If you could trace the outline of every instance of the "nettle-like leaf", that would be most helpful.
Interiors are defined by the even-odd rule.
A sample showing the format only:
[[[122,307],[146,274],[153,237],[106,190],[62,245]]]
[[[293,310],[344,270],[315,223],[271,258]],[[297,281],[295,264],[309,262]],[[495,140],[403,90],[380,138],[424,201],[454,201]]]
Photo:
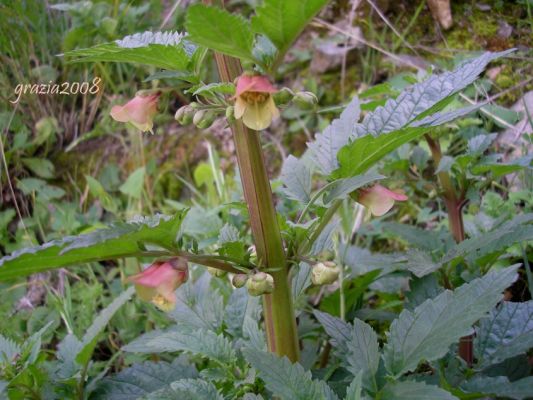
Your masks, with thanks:
[[[321,133],[317,134],[314,141],[307,143],[312,159],[323,174],[328,175],[338,168],[337,154],[341,148],[347,144],[353,133],[361,111],[360,106],[359,99],[355,96],[346,107],[338,119],[333,120],[331,124]]]
[[[139,353],[158,353],[183,351],[209,358],[221,364],[230,364],[236,361],[236,355],[230,341],[221,334],[219,335],[211,331],[203,330],[187,331],[183,329],[178,330],[171,328],[169,330],[163,331],[156,330],[143,335],[122,348],[125,351]]]
[[[408,381],[401,381],[397,382],[389,383],[382,389],[380,398],[388,400],[457,400],[458,398],[446,391],[436,386],[428,385],[422,382]]]
[[[481,395],[486,395],[495,396],[520,400],[533,397],[533,377],[529,376],[512,382],[510,382],[508,378],[504,376],[493,377],[477,376],[472,379],[461,386],[461,389],[469,393],[475,393]]]
[[[224,311],[224,320],[226,327],[226,331],[234,337],[239,338],[244,338],[244,327],[246,318],[249,317],[256,322],[259,318],[260,310],[259,297],[249,296],[245,287],[239,288],[233,291],[228,301],[228,303]]]
[[[3,362],[11,363],[14,359],[21,351],[21,347],[17,343],[10,339],[5,337],[0,334],[0,361]]]
[[[59,240],[55,240],[36,247],[22,249],[0,259],[0,281],[7,280],[32,274],[50,269],[90,262],[126,257],[142,256],[145,251],[143,244],[155,245],[167,248],[173,246],[182,221],[187,212],[181,212],[172,217],[161,215],[157,215],[153,217],[139,217],[127,223],[117,223],[106,229],[99,229],[87,234],[76,236],[67,236]]]
[[[232,56],[249,60],[254,61],[253,53],[254,36],[249,22],[241,16],[230,13],[218,7],[208,6],[200,4],[189,6],[185,23],[188,34],[188,39],[196,43],[222,53]]]
[[[66,53],[64,55],[68,62],[95,62],[99,61],[110,62],[123,62],[150,65],[165,69],[183,71],[189,69],[192,58],[196,50],[196,46],[184,39],[184,34],[176,32],[154,32],[148,32],[150,31],[127,36],[120,40],[114,42],[97,45],[90,48],[73,50]]]
[[[481,56],[464,62],[453,71],[429,77],[426,81],[413,85],[402,92],[397,98],[388,100],[385,105],[377,108],[374,112],[367,114],[362,122],[353,126],[349,136],[345,132],[337,137],[337,144],[341,149],[333,155],[329,154],[329,159],[334,159],[333,168],[329,164],[328,173],[339,167],[333,174],[333,178],[344,178],[360,174],[368,169],[391,151],[427,132],[429,128],[443,124],[473,111],[478,105],[441,114],[437,112],[450,102],[452,96],[472,83],[492,60],[506,55],[514,50],[509,50],[504,52],[494,53],[486,52]]]
[[[511,220],[504,223],[494,228],[490,231],[468,239],[452,247],[441,260],[441,265],[456,259],[465,258],[470,264],[481,257],[495,253],[513,244],[533,239],[533,214],[523,214],[515,217]]]
[[[533,300],[520,303],[504,302],[491,312],[490,316],[481,320],[479,327],[476,331],[475,344],[476,355],[482,366],[487,366],[493,364],[499,363],[509,358],[526,352],[533,347]]]
[[[286,357],[280,358],[274,354],[248,348],[243,350],[244,355],[247,360],[257,372],[259,376],[265,383],[267,389],[280,398],[290,400],[334,400],[338,398],[325,382],[312,379],[311,371],[307,371],[298,363],[292,364]]]
[[[337,354],[343,361],[346,365],[346,368],[355,376],[362,372],[363,385],[368,388],[377,389],[375,385],[374,376],[378,369],[380,357],[379,345],[377,335],[373,329],[366,323],[356,318],[352,324],[348,324],[340,319],[319,311],[315,310],[314,314],[322,325],[331,338],[330,343],[337,349]]]
[[[261,33],[268,37],[281,53],[285,52],[297,38],[309,22],[321,9],[329,0],[263,0],[262,5],[256,9],[256,14],[252,19],[252,27],[255,32]]]
[[[283,164],[281,172],[280,179],[284,186],[283,191],[289,198],[306,204],[310,201],[311,187],[311,171],[302,159],[299,159],[291,155],[289,155]]]
[[[204,400],[208,399],[217,400],[223,400],[224,398],[218,391],[213,384],[202,379],[182,379],[171,384],[171,389],[176,393],[176,397],[172,398],[176,400],[186,399],[191,400]]]
[[[189,365],[180,358],[175,358],[171,364],[165,361],[155,362],[148,361],[140,364],[135,364],[113,376],[103,379],[98,385],[96,390],[92,395],[102,400],[127,400],[136,399],[157,391],[170,388],[170,384],[180,379],[193,378],[197,377],[197,371],[193,365]]]
[[[393,321],[384,350],[384,360],[386,369],[393,375],[397,377],[409,371],[413,371],[422,360],[433,361],[443,356],[448,350],[449,346],[461,337],[470,333],[472,324],[481,318],[501,300],[503,290],[512,284],[516,277],[517,267],[510,267],[500,271],[492,272],[482,277],[463,285],[454,291],[446,290],[433,299],[428,299],[413,311],[403,310],[399,317]]]

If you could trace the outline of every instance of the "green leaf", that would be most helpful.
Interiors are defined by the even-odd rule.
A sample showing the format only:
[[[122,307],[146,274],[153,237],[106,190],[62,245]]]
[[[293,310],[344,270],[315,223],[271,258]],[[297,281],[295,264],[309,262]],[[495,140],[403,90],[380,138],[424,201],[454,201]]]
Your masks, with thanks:
[[[289,198],[306,204],[310,202],[311,186],[311,172],[303,160],[290,155],[284,162],[281,172],[280,179],[284,186],[283,191]]]
[[[338,399],[325,382],[314,380],[312,378],[311,372],[307,371],[298,363],[292,364],[286,357],[280,358],[274,354],[256,350],[254,349],[246,348],[242,351],[246,359],[257,372],[259,376],[265,383],[266,388],[275,395],[285,400],[315,400]]]
[[[354,376],[362,372],[363,374],[363,383],[365,387],[369,387],[377,389],[374,377],[378,369],[380,357],[379,346],[377,335],[371,326],[356,318],[354,320],[349,341],[346,344],[348,351],[346,355],[346,360],[348,364],[347,368]]]
[[[512,382],[510,382],[508,378],[503,376],[491,377],[478,376],[472,379],[461,386],[461,389],[467,392],[483,395],[489,395],[520,400],[533,397],[533,377],[529,376]]]
[[[342,147],[347,144],[354,131],[354,128],[359,118],[361,110],[358,97],[354,97],[343,111],[338,119],[333,120],[331,124],[321,133],[316,135],[313,142],[308,143],[308,147],[312,158],[314,162],[323,174],[328,175],[338,168],[337,154]]]
[[[341,148],[338,152],[337,156],[340,167],[331,175],[335,178],[345,178],[354,176],[363,173],[392,151],[406,143],[421,136],[428,131],[428,128],[422,127],[407,127],[400,130],[382,134],[376,137],[368,134],[356,139],[351,143]]]
[[[313,313],[324,328],[330,339],[331,344],[338,349],[340,354],[347,354],[349,350],[347,344],[351,339],[352,328],[350,324],[343,321],[342,320],[331,315],[314,309]]]
[[[250,317],[257,322],[260,316],[259,297],[248,296],[247,289],[243,287],[234,290],[231,295],[224,311],[224,322],[226,326],[226,331],[235,338],[239,337],[244,338],[244,331],[243,329],[246,317]]]
[[[11,339],[7,338],[0,334],[0,360],[5,363],[11,363],[18,354],[20,354],[21,350],[20,346]]]
[[[80,365],[85,366],[90,360],[95,347],[98,341],[98,336],[107,326],[110,320],[115,314],[126,302],[130,300],[132,296],[135,292],[135,288],[132,286],[123,292],[117,297],[105,308],[104,308],[94,320],[84,335],[81,341],[81,351],[76,356],[76,360]]]
[[[194,366],[186,364],[182,358],[176,358],[172,363],[164,362],[166,361],[154,362],[147,361],[140,364],[135,364],[113,376],[104,379],[98,384],[97,388],[93,394],[94,397],[103,400],[127,400],[136,399],[162,389],[170,389],[170,384],[178,380],[186,378],[194,378],[198,375]]]
[[[325,197],[324,200],[324,204],[328,204],[334,200],[340,199],[344,199],[348,195],[354,191],[375,181],[380,180],[386,177],[374,172],[369,172],[363,175],[358,175],[350,178],[340,179],[333,181],[328,185],[332,188]]]
[[[171,384],[171,388],[176,394],[175,400],[180,400],[184,399],[191,400],[224,400],[224,398],[218,391],[215,386],[211,383],[201,379],[186,379],[177,381]]]
[[[362,400],[361,394],[362,392],[362,383],[363,371],[358,372],[348,388],[346,393],[345,400]]]
[[[73,50],[64,54],[68,62],[93,62],[98,61],[135,63],[149,65],[170,70],[187,70],[196,47],[183,40],[183,34],[175,32],[159,32],[155,33],[149,32],[145,32],[127,36],[121,40],[110,43],[101,44],[90,48]]]
[[[475,345],[476,357],[482,366],[486,366],[499,363],[514,356],[525,353],[531,348],[533,348],[533,300],[519,303],[507,302],[503,302],[496,309],[492,310],[490,316],[481,320],[475,338]]]
[[[123,347],[123,351],[141,353],[158,353],[184,351],[205,357],[223,364],[229,364],[236,361],[236,355],[229,339],[223,336],[222,334],[218,335],[211,331],[203,330],[187,331],[184,329],[177,331],[172,328],[166,331],[153,331],[143,335]]]
[[[138,200],[141,197],[144,184],[145,174],[145,167],[140,167],[134,171],[120,187],[119,190],[123,193]]]
[[[391,222],[387,222],[380,224],[385,233],[391,233],[410,244],[422,250],[425,250],[429,252],[437,251],[443,249],[447,241],[448,241],[452,238],[448,233],[431,230],[427,230],[401,223]]]
[[[84,263],[126,257],[132,257],[141,256],[145,250],[140,244],[152,244],[167,247],[173,246],[185,212],[181,212],[172,217],[158,215],[148,218],[138,218],[128,223],[117,223],[106,229],[97,230],[90,233],[77,236],[67,236],[62,239],[49,242],[37,247],[22,249],[0,259],[0,281],[12,279],[51,269]]]
[[[516,277],[516,267],[510,267],[500,271],[492,272],[482,277],[463,285],[454,291],[446,290],[433,299],[428,299],[413,311],[403,310],[399,317],[392,323],[384,353],[385,368],[392,374],[397,377],[408,371],[414,371],[421,360],[432,361],[441,357],[448,351],[449,346],[460,338],[471,332],[473,323],[481,318],[501,300],[503,290],[512,284]]]
[[[310,252],[310,254],[314,256],[319,254],[325,251],[333,249],[333,237],[340,225],[340,218],[334,217],[331,222],[327,224],[313,243]]]
[[[254,38],[249,22],[240,15],[231,14],[221,8],[197,4],[189,7],[185,23],[188,34],[188,39],[196,43],[214,50],[228,55],[253,61],[254,59],[252,54]]]
[[[54,171],[55,169],[53,164],[49,160],[40,158],[22,158],[21,160],[23,164],[27,167],[36,175],[42,178],[49,179],[54,177]]]
[[[90,192],[92,196],[99,200],[103,208],[108,211],[112,213],[116,213],[118,208],[117,204],[114,200],[112,196],[108,193],[106,191],[99,181],[88,175],[84,175]]]
[[[255,32],[261,33],[267,36],[282,54],[286,51],[297,38],[310,21],[329,0],[264,0],[262,5],[256,9],[256,14],[252,19],[252,27]]]
[[[200,96],[212,98],[216,98],[215,94],[228,95],[235,95],[235,86],[233,83],[221,82],[215,82],[206,85],[202,85],[198,87],[193,91],[193,95],[196,96],[200,95]]]
[[[398,382],[388,383],[379,394],[381,394],[380,398],[388,400],[457,400],[457,398],[450,393],[436,386],[428,385],[422,382],[408,381],[400,381]]]

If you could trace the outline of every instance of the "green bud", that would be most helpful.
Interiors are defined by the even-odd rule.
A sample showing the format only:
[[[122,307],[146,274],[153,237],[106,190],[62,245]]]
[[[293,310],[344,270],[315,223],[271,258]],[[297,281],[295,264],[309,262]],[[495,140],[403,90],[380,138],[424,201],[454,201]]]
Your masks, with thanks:
[[[210,274],[215,277],[221,278],[227,275],[227,272],[218,268],[208,267],[207,269]]]
[[[241,287],[245,286],[246,283],[248,279],[248,275],[244,274],[235,274],[232,279],[233,286],[237,288],[241,288]]]
[[[340,269],[336,265],[336,264],[330,261],[320,262],[316,264],[312,267],[312,274],[311,278],[314,285],[325,285],[334,283],[337,280],[340,273]]]
[[[288,88],[284,87],[279,91],[273,94],[274,102],[275,100],[276,105],[283,105],[287,104],[292,101],[294,97],[294,93]]]
[[[196,109],[200,107],[200,106],[201,105],[196,102],[191,102],[189,105],[191,108]]]
[[[318,103],[318,99],[316,95],[314,93],[306,91],[302,91],[304,92],[297,92],[293,98],[293,102],[301,109],[307,110],[310,109],[314,108]]]
[[[193,120],[194,114],[194,110],[188,105],[180,107],[176,112],[175,117],[175,118],[178,123],[183,126],[185,126],[191,124]]]
[[[194,125],[200,129],[206,129],[210,127],[213,123],[216,118],[216,113],[210,110],[199,110],[194,114],[193,121]]]
[[[231,123],[235,121],[234,110],[234,106],[228,106],[226,109],[225,114],[226,118],[229,123]]]
[[[274,282],[273,277],[269,274],[262,272],[258,272],[253,275],[247,280],[246,285],[248,292],[251,296],[260,296],[260,295],[272,293],[274,286]]]

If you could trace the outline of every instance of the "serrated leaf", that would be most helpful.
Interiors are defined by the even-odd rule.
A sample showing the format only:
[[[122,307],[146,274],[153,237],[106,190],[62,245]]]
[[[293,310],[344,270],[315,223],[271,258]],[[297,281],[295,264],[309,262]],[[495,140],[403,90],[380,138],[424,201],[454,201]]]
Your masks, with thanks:
[[[264,0],[262,5],[256,9],[256,14],[252,19],[252,26],[255,32],[262,33],[268,37],[281,53],[284,53],[297,38],[309,22],[329,0]]]
[[[185,23],[188,34],[188,39],[196,43],[217,51],[228,55],[253,61],[252,53],[254,38],[249,22],[239,15],[231,14],[221,8],[198,4],[189,6]]]
[[[313,313],[324,328],[330,339],[331,344],[338,349],[341,354],[347,354],[349,350],[347,344],[351,337],[352,328],[350,324],[343,321],[341,319],[320,311],[314,309]]]
[[[22,158],[21,160],[23,164],[27,167],[36,175],[42,178],[47,178],[45,179],[53,178],[55,169],[53,163],[46,159],[38,158]]]
[[[465,107],[442,113],[438,112],[413,122],[411,125],[413,127],[433,127],[445,124],[459,118],[471,113],[477,110],[485,105],[487,103],[478,103],[473,105]]]
[[[347,368],[354,376],[363,371],[363,378],[364,386],[377,389],[374,377],[378,369],[380,357],[379,345],[377,335],[371,326],[356,318],[353,323],[350,338],[346,345],[348,349],[348,353],[346,354]]]
[[[515,217],[490,231],[468,239],[452,247],[442,259],[440,263],[444,264],[459,258],[465,258],[468,262],[472,262],[485,255],[497,252],[515,243],[521,242],[533,239],[533,214],[523,214]]]
[[[502,302],[496,309],[492,310],[490,316],[481,320],[479,326],[476,330],[475,343],[475,347],[476,357],[480,365],[485,366],[499,363],[509,358],[526,352],[533,347],[533,300],[519,303],[507,302]]]
[[[211,97],[211,98],[215,97],[215,94],[230,95],[235,95],[235,86],[233,83],[221,82],[215,82],[206,85],[202,85],[194,90],[193,93],[194,96],[198,96],[198,95],[206,97]]]
[[[413,371],[422,360],[431,361],[442,357],[448,350],[449,346],[461,337],[470,333],[472,324],[481,318],[501,300],[503,290],[512,284],[516,277],[516,267],[510,267],[500,271],[492,272],[482,277],[463,285],[454,291],[446,290],[433,299],[428,299],[413,311],[403,310],[399,317],[393,321],[384,350],[383,356],[386,369],[397,378],[407,371]]]
[[[190,400],[224,400],[223,396],[221,395],[213,384],[200,379],[187,379],[177,381],[171,384],[171,388],[179,396],[174,399],[179,400],[185,399]]]
[[[343,111],[338,119],[333,120],[331,124],[321,133],[316,135],[313,142],[307,143],[312,159],[323,174],[328,175],[338,168],[337,154],[342,147],[347,144],[354,131],[355,127],[360,115],[360,106],[358,97],[354,97]]]
[[[140,364],[136,364],[123,370],[116,375],[103,379],[98,385],[96,390],[92,395],[102,400],[127,400],[136,399],[164,388],[170,388],[170,384],[180,379],[189,378],[194,378],[198,375],[193,365],[187,365],[181,358],[176,358],[172,363],[164,362],[166,361],[154,362],[147,361]]]
[[[409,249],[405,254],[406,260],[400,263],[401,267],[402,267],[414,274],[416,277],[420,278],[429,274],[439,269],[441,264],[435,262],[430,254],[422,250],[414,249]]]
[[[150,332],[139,337],[123,347],[123,351],[141,353],[160,353],[184,351],[195,355],[199,355],[216,361],[222,364],[230,364],[236,360],[236,355],[229,340],[221,334],[219,335],[211,331],[203,330],[190,331],[188,332],[183,329],[179,331],[171,329],[166,331],[162,331]]]
[[[145,32],[128,36],[115,42],[102,44],[90,48],[73,50],[64,54],[68,62],[93,62],[98,61],[135,63],[155,66],[161,68],[171,70],[187,70],[193,54],[195,50],[194,46],[183,39],[183,34],[175,32]]]
[[[334,217],[329,224],[326,225],[313,243],[310,252],[311,255],[317,255],[324,251],[329,250],[333,248],[333,237],[335,233],[340,225],[340,220],[338,217]]]
[[[489,395],[520,400],[533,397],[533,377],[531,376],[510,382],[508,378],[503,376],[495,377],[488,377],[478,376],[480,377],[475,377],[461,386],[461,389],[469,393],[475,393],[485,395]]]
[[[305,291],[311,284],[311,266],[304,262],[300,262],[298,266],[297,273],[293,278],[291,283],[292,287],[291,293],[292,293],[294,303],[298,304],[300,298],[305,296]]]
[[[231,295],[224,311],[224,320],[227,332],[234,337],[244,337],[243,330],[246,316],[250,316],[256,320],[259,315],[259,297],[248,296],[247,289],[243,287],[234,290]]]
[[[408,381],[399,381],[397,382],[389,383],[382,389],[380,398],[388,400],[457,400],[458,398],[446,391],[436,386],[428,385],[422,382]]]
[[[285,400],[315,400],[338,399],[332,392],[325,382],[313,380],[311,373],[307,371],[298,363],[292,364],[286,357],[280,358],[274,354],[247,348],[242,351],[246,359],[258,373],[259,377],[265,382],[265,387],[275,395]]]
[[[422,135],[429,129],[428,125],[433,126],[447,122],[472,110],[471,108],[462,109],[443,114],[434,114],[447,105],[454,94],[463,89],[474,81],[490,61],[507,54],[514,50],[510,50],[498,53],[485,52],[482,56],[466,61],[458,67],[454,71],[432,76],[425,81],[414,85],[403,91],[397,98],[388,100],[385,105],[377,108],[374,112],[367,114],[362,122],[351,128],[353,133],[343,138],[345,146],[338,151],[339,168],[333,174],[333,178],[344,178],[356,175],[365,171],[394,149]]]
[[[436,170],[435,169],[435,174],[437,174],[441,172],[449,172],[451,169],[455,161],[454,157],[448,156],[446,156],[446,155],[442,157]]]
[[[176,306],[168,315],[176,322],[179,329],[190,330],[201,329],[203,330],[218,331],[222,323],[223,317],[224,301],[223,297],[218,290],[211,287],[211,282],[212,276],[206,272],[195,282],[190,280],[184,284],[176,291],[177,299]]]
[[[447,232],[440,232],[433,230],[428,230],[405,224],[393,222],[386,222],[381,224],[382,227],[385,233],[392,233],[399,238],[416,247],[430,252],[437,251],[443,249],[446,242],[452,238]]]
[[[362,388],[363,390],[362,383],[363,371],[358,372],[348,388],[347,389],[346,393],[345,400],[362,400]]]
[[[414,309],[425,301],[425,300],[434,298],[438,296],[444,289],[439,284],[437,278],[434,274],[430,274],[420,278],[415,278],[410,280],[410,291],[406,293],[406,297],[407,303],[405,304],[405,308],[410,310]]]
[[[284,162],[281,172],[280,179],[284,186],[283,191],[289,198],[306,204],[310,201],[311,185],[311,172],[302,159],[298,159],[290,154]]]
[[[117,223],[106,229],[97,230],[90,233],[77,236],[67,236],[60,240],[52,241],[36,247],[22,249],[0,259],[0,281],[11,279],[50,269],[85,263],[116,258],[141,256],[144,250],[140,247],[140,243],[151,244],[163,246],[172,246],[174,242],[184,216],[186,212],[181,212],[172,217],[159,215],[149,218],[139,218],[128,223]]]
[[[20,346],[11,339],[7,338],[0,334],[0,361],[7,363],[11,363],[16,356],[20,354],[21,350]]]
[[[221,228],[218,241],[221,245],[222,244],[229,242],[234,242],[239,240],[239,230],[234,226],[228,223],[227,223]]]
[[[363,175],[358,175],[350,178],[340,179],[334,181],[330,184],[331,190],[327,194],[324,199],[324,204],[329,204],[332,200],[343,199],[352,192],[362,187],[378,180],[384,179],[386,177],[374,172],[369,172]]]

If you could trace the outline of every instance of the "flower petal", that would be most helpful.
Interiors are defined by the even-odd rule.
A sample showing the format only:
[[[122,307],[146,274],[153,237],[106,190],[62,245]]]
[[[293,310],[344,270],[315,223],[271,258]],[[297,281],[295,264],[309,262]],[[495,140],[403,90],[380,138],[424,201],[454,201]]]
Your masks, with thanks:
[[[153,125],[153,117],[157,111],[157,105],[159,94],[155,94],[143,97],[136,96],[123,106],[116,106],[112,107],[110,114],[112,118],[120,122],[130,122],[139,129],[143,131],[148,131],[152,129]]]
[[[234,115],[236,119],[238,119],[242,118],[247,106],[247,103],[241,97],[237,97],[234,108]]]
[[[265,93],[274,93],[278,91],[270,82],[266,76],[260,75],[254,75],[252,76],[244,74],[238,78],[236,89],[236,97],[240,96],[243,93],[249,91]]]
[[[367,207],[374,216],[381,216],[388,212],[393,206],[395,201],[406,201],[408,197],[403,194],[392,191],[380,185],[375,185],[370,188],[359,190],[359,195],[358,202]]]

